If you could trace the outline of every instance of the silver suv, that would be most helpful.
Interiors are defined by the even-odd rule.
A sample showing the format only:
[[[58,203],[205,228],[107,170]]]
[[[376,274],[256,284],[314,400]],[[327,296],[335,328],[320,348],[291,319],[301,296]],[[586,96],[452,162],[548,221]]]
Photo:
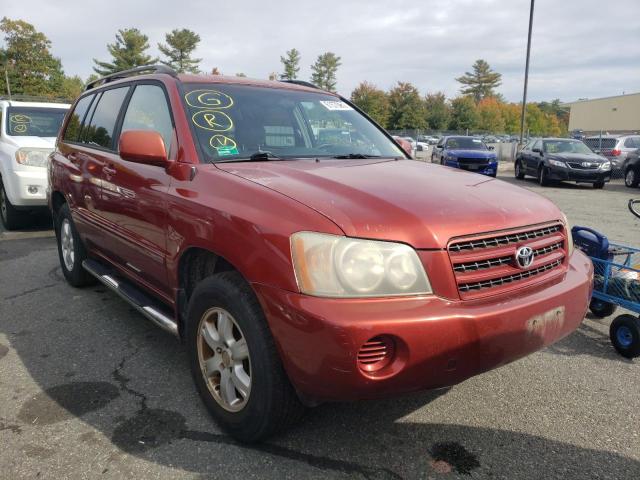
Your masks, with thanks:
[[[629,153],[634,152],[640,147],[640,135],[636,135],[612,135],[594,136],[586,137],[583,141],[591,150],[604,156],[611,161],[613,169],[622,169]]]

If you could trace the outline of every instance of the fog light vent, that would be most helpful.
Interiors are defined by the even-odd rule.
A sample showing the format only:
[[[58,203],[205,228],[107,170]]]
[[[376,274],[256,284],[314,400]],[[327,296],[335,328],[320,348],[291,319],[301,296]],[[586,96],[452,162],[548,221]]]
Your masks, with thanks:
[[[358,352],[357,357],[358,365],[363,371],[372,372],[379,370],[390,364],[393,359],[395,349],[393,339],[387,336],[376,336],[364,343]]]

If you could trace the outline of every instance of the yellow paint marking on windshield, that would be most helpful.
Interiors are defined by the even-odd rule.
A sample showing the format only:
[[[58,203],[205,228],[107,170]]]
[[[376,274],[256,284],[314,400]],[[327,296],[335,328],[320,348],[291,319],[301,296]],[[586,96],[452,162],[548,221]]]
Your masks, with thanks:
[[[234,124],[232,120],[228,115],[221,111],[213,110],[201,110],[192,115],[192,122],[198,127],[207,130],[219,132],[224,132],[232,129]]]
[[[233,148],[237,147],[236,142],[231,138],[220,134],[218,134],[211,137],[209,142],[212,147],[217,150],[217,149],[226,147],[227,148]]]
[[[225,109],[230,107],[234,104],[233,97],[216,90],[193,90],[185,95],[185,100],[189,106],[196,108],[206,108]]]

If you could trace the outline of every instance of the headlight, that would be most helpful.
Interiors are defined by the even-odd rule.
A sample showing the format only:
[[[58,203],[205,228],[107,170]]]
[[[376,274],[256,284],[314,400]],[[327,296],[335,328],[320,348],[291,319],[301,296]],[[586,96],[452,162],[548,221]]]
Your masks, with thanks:
[[[551,159],[547,161],[549,162],[549,164],[557,167],[566,168],[566,163],[561,161]]]
[[[457,161],[457,157],[453,156],[451,156],[447,155],[445,158],[446,161]]]
[[[608,161],[600,164],[599,169],[600,170],[604,171],[608,171],[611,170],[611,162],[609,162]]]
[[[564,224],[567,237],[567,244],[568,256],[571,257],[574,247],[571,229],[571,226],[565,214],[564,213],[562,214],[563,218],[563,222]]]
[[[292,261],[299,290],[306,294],[324,297],[374,297],[427,294],[432,292],[429,280],[415,250],[405,244],[352,238],[311,232],[298,232],[291,236]]]
[[[48,157],[52,150],[48,149],[35,149],[21,148],[16,151],[15,155],[17,163],[28,166],[41,167],[46,167],[48,163]]]

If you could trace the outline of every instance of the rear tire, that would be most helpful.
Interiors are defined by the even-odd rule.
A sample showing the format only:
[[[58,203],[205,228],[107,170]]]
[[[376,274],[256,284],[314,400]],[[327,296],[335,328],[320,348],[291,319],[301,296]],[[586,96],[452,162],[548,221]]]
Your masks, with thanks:
[[[617,306],[614,304],[600,300],[593,297],[590,303],[589,308],[593,315],[598,318],[605,318],[613,314],[617,310]]]
[[[19,212],[11,203],[5,192],[4,185],[0,181],[0,219],[5,229],[9,231],[19,228],[21,224]]]
[[[632,167],[628,167],[625,174],[625,186],[630,187],[628,188],[633,188],[637,187],[640,183],[640,175],[638,171]]]
[[[197,390],[210,413],[224,430],[241,442],[256,442],[287,428],[301,418],[304,408],[297,396],[285,372],[266,320],[254,292],[237,272],[225,272],[203,279],[195,289],[189,302],[185,335],[191,370]],[[245,346],[239,355],[234,348],[241,340]]]
[[[82,263],[87,257],[87,253],[85,247],[80,238],[75,227],[68,205],[64,204],[60,208],[57,215],[54,220],[56,237],[60,262],[62,271],[65,278],[70,285],[78,288],[96,283],[96,279],[84,269]]]
[[[515,178],[521,180],[525,178],[525,175],[523,171],[522,172],[521,161],[517,160],[515,164],[514,169]]]
[[[640,319],[628,314],[623,314],[615,318],[610,327],[610,338],[613,345],[619,354],[627,358],[634,358],[640,356]]]
[[[594,182],[593,187],[595,189],[603,189],[605,185],[605,183],[604,181]]]

